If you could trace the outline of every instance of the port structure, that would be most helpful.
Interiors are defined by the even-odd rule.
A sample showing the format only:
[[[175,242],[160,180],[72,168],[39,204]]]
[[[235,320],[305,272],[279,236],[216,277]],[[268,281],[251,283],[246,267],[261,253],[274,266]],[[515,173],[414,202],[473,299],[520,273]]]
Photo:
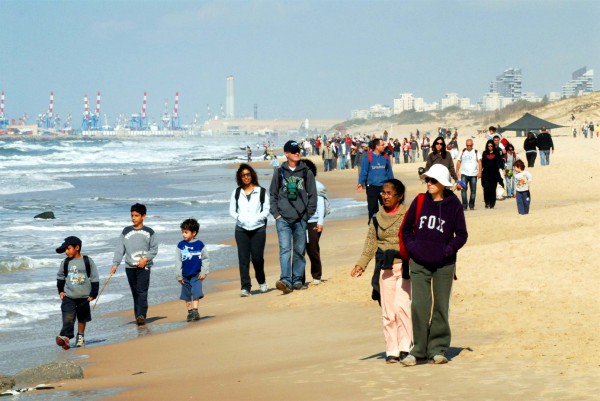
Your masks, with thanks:
[[[130,129],[135,130],[139,130],[146,129],[147,127],[146,104],[147,106],[147,92],[144,92],[143,99],[141,114],[132,114],[130,118]]]

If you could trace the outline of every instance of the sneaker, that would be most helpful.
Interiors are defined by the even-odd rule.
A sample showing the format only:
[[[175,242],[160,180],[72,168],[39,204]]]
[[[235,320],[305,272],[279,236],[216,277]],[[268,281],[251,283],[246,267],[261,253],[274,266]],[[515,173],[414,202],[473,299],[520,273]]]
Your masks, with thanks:
[[[293,284],[293,289],[296,290],[300,290],[304,287],[303,286],[302,282],[297,282]]]
[[[390,364],[397,363],[400,361],[399,357],[395,356],[387,356],[386,359],[386,364]]]
[[[199,320],[200,320],[200,316],[197,309],[192,309],[192,320],[196,321]]]
[[[405,358],[400,361],[401,364],[405,366],[415,366],[417,362],[416,357],[410,354],[408,354]]]
[[[138,326],[145,325],[145,317],[142,315],[140,315],[136,317],[136,322]]]
[[[435,355],[431,360],[432,363],[435,364],[444,364],[448,363],[448,360],[444,355],[438,354],[439,355]]]
[[[243,289],[240,293],[240,297],[247,297],[251,296],[251,294],[248,290]]]
[[[78,333],[76,337],[76,342],[75,347],[83,347],[85,344],[84,335],[79,333]]]
[[[193,319],[193,315],[192,310],[188,310],[187,319],[186,317],[187,322],[191,322]]]
[[[313,285],[319,285],[321,282],[321,280],[319,279],[314,279],[312,282]]]
[[[276,282],[276,288],[281,291],[285,294],[287,294],[293,291],[286,283],[280,280]]]
[[[264,284],[260,284],[260,292],[262,293],[266,293],[268,291],[268,287],[266,283],[262,283]]]
[[[408,356],[410,352],[402,351],[400,353],[400,360],[402,360]]]
[[[60,335],[56,337],[56,344],[61,347],[65,350],[69,350],[70,348],[69,338],[65,336],[60,336]]]

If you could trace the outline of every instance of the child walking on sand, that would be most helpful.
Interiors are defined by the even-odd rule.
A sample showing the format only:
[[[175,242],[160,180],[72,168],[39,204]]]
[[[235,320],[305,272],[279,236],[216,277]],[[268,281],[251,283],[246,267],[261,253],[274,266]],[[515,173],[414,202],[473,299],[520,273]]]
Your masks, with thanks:
[[[75,319],[78,323],[78,330],[75,347],[84,347],[84,335],[87,322],[91,321],[90,301],[97,297],[99,286],[99,275],[94,261],[86,255],[81,254],[82,241],[74,235],[66,238],[61,246],[55,250],[58,254],[65,253],[67,258],[63,260],[57,274],[57,288],[61,300],[62,326],[60,333],[56,338],[56,344],[66,350],[70,348],[70,339],[74,337],[74,331]]]
[[[196,238],[199,230],[199,224],[197,220],[193,219],[187,219],[180,224],[183,239],[177,246],[176,268],[180,271],[177,277],[178,282],[182,285],[180,299],[185,301],[187,310],[187,322],[200,320],[198,309],[199,299],[203,298],[202,282],[206,277],[209,271],[209,264],[208,255],[204,243]]]
[[[515,161],[513,165],[514,173],[514,177],[516,184],[516,199],[518,211],[519,214],[524,215],[529,213],[530,203],[530,199],[531,197],[529,187],[532,181],[532,175],[527,171],[525,171],[525,165],[521,159]]]
[[[158,243],[156,239],[154,231],[150,228],[144,225],[147,210],[145,205],[137,203],[130,207],[132,225],[124,228],[120,236],[118,244],[113,257],[113,265],[111,271],[112,274],[116,273],[119,264],[125,255],[126,274],[133,298],[134,304],[134,315],[136,319],[136,323],[140,326],[145,324],[148,307],[148,292],[150,280],[150,270],[153,264],[153,260],[156,256],[158,251]]]

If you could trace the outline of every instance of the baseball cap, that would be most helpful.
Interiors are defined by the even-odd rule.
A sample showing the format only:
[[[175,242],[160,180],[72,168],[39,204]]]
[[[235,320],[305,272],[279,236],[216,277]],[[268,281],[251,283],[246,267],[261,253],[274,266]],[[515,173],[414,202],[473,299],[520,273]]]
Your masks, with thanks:
[[[295,141],[291,140],[287,142],[286,142],[283,148],[284,152],[291,153],[299,153],[300,151],[300,149],[298,143]]]
[[[68,246],[72,246],[74,247],[77,245],[79,245],[81,249],[82,242],[78,237],[72,236],[68,236],[70,237],[65,238],[63,243],[60,247],[56,248],[56,252],[60,254],[60,253],[64,253]]]

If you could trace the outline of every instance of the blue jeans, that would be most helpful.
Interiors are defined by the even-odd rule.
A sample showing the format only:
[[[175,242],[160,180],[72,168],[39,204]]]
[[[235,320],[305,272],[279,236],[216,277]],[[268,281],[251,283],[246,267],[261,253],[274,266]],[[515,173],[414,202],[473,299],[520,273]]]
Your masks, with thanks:
[[[462,174],[461,179],[466,185],[462,188],[461,192],[462,198],[463,209],[467,210],[467,205],[470,209],[474,209],[475,205],[476,194],[477,180],[477,176],[469,176]],[[467,187],[470,187],[470,195],[469,200],[467,203]]]
[[[530,203],[530,197],[531,199],[530,191],[516,191],[516,201],[518,209],[518,213],[523,215],[529,213]]]
[[[332,159],[324,159],[324,172],[330,171],[332,170],[332,166],[331,165]]]
[[[302,220],[292,223],[289,222],[282,217],[276,220],[276,226],[279,243],[280,265],[281,272],[280,281],[282,281],[291,288],[294,283],[302,282],[304,275],[306,262],[305,260],[306,236],[307,222]],[[293,261],[291,256],[292,249],[293,245]]]
[[[341,155],[339,159],[339,169],[342,170],[347,168],[346,165],[346,157],[345,155]]]
[[[550,150],[541,150],[539,151],[540,157],[540,161],[542,166],[546,166],[550,164]]]
[[[513,196],[515,193],[515,180],[514,175],[510,176],[510,178],[507,174],[505,177],[507,196],[509,197]]]
[[[400,153],[399,151],[395,151],[393,152],[394,156],[394,161],[396,164],[400,164]]]

